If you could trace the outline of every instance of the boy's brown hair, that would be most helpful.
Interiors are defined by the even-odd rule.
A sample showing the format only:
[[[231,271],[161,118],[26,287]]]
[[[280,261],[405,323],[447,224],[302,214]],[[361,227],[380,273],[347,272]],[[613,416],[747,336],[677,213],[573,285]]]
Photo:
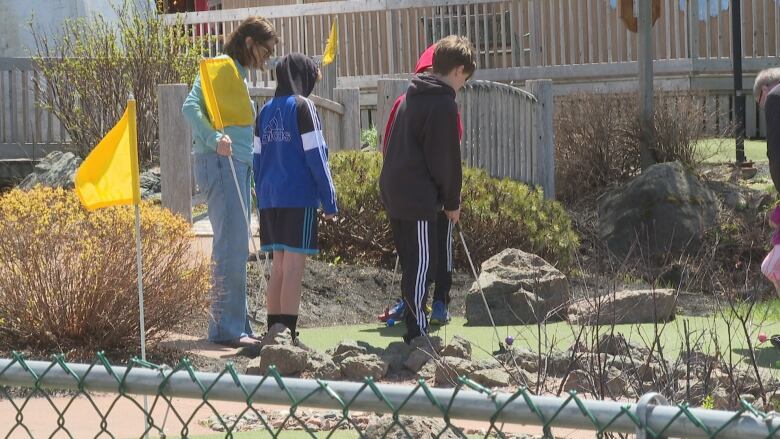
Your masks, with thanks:
[[[253,55],[250,49],[245,44],[246,37],[250,37],[254,43],[259,45],[263,49],[265,60],[273,55],[274,45],[278,42],[278,37],[274,25],[266,18],[257,16],[253,16],[244,20],[228,37],[223,50],[225,54],[236,60],[243,66],[250,66],[253,62]],[[262,64],[258,67],[262,68]]]
[[[469,40],[465,37],[454,35],[450,35],[439,40],[436,45],[433,56],[433,72],[440,75],[447,75],[454,69],[460,66],[464,66],[464,72],[470,76],[476,71],[476,50]]]

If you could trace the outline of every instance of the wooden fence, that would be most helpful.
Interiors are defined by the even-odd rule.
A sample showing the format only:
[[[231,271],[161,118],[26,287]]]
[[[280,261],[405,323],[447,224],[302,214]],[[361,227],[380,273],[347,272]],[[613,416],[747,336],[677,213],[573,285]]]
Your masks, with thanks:
[[[160,154],[162,204],[174,212],[191,221],[192,196],[196,193],[191,162],[192,140],[189,126],[181,113],[181,108],[190,88],[182,83],[172,85],[159,85],[158,90],[158,98]],[[333,89],[334,101],[316,96],[310,96],[318,110],[324,130],[324,135],[330,151],[349,150],[360,149],[359,104],[359,89]],[[274,93],[274,89],[251,87],[250,96],[256,103],[258,110]]]
[[[354,0],[281,6],[229,9],[185,14],[182,22],[196,34],[216,36],[212,49],[219,51],[224,38],[248,15],[261,15],[273,21],[281,36],[277,51],[282,54],[290,52],[321,53],[332,22],[338,19],[340,48],[340,76],[358,77],[410,72],[425,47],[443,36],[454,33],[467,36],[479,51],[479,69],[506,69],[630,62],[637,61],[637,35],[627,30],[609,0]],[[719,0],[662,0],[662,13],[654,28],[654,51],[656,60],[702,59],[707,60],[729,59],[731,51],[731,23],[729,10],[705,17],[699,17],[699,3],[720,4]],[[772,58],[780,56],[780,6],[773,0],[741,0],[743,9],[743,52],[746,58]],[[167,17],[169,24],[176,23],[176,15]]]
[[[0,58],[0,159],[39,159],[52,150],[57,149],[70,142],[66,131],[57,118],[38,104],[42,92],[35,85],[37,81],[43,82],[42,77],[33,60],[28,58]]]
[[[546,198],[551,199],[555,197],[555,179],[553,117],[554,110],[553,105],[552,80],[533,80],[526,83],[526,90],[504,84],[486,81],[470,81],[457,96],[464,130],[461,146],[462,159],[467,165],[484,169],[492,176],[500,178],[509,178],[528,183],[542,188]],[[395,79],[379,80],[378,104],[380,144],[390,109],[396,98],[405,92],[408,81]]]

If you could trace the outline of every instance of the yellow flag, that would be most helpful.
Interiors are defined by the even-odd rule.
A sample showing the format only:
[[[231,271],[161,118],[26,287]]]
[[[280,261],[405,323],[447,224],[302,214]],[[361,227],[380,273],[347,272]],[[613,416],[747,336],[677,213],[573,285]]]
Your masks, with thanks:
[[[336,58],[338,47],[338,19],[335,19],[332,24],[329,37],[326,46],[323,57],[323,66],[326,66],[332,63]]]
[[[252,125],[254,117],[252,105],[246,85],[240,75],[232,59],[228,57],[219,57],[211,59],[204,59],[200,64],[200,76],[206,107],[214,127],[218,130],[222,130],[227,126],[247,126]]]
[[[136,101],[131,99],[123,116],[118,122],[91,152],[78,169],[75,180],[75,187],[82,204],[90,210],[116,205],[138,204],[140,200],[139,171],[137,148],[136,113]]]

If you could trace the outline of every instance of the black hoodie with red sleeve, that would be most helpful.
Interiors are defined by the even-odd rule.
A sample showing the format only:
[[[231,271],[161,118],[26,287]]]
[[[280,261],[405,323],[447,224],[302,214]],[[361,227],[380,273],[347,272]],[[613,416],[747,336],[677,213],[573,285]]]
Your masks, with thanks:
[[[442,210],[455,210],[459,208],[462,182],[458,113],[454,89],[436,77],[428,75],[420,75],[412,79],[406,94],[406,98],[399,106],[390,138],[380,177],[380,189],[382,200],[390,218],[402,220],[435,220],[437,213]]]

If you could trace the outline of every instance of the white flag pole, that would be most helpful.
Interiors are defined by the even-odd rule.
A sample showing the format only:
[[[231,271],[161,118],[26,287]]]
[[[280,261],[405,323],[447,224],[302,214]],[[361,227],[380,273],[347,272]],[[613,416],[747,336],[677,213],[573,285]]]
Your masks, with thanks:
[[[139,304],[140,330],[141,359],[146,362],[145,337],[144,303],[143,283],[142,276],[142,263],[140,225],[140,208],[139,204],[135,204],[135,227],[136,249],[137,277]]]
[[[135,231],[136,251],[137,281],[139,304],[139,316],[141,355],[141,360],[146,362],[145,335],[145,321],[144,298],[143,286],[142,263],[141,230],[140,200],[136,199],[134,203],[135,211]],[[131,142],[135,143],[136,153],[135,151],[137,161],[137,150],[136,123],[135,111],[133,111],[132,119],[130,122],[131,138]],[[144,438],[148,438],[148,431],[149,427],[148,418],[148,400],[147,395],[144,395]],[[130,93],[128,104],[129,107],[131,99],[134,102],[134,97]]]

